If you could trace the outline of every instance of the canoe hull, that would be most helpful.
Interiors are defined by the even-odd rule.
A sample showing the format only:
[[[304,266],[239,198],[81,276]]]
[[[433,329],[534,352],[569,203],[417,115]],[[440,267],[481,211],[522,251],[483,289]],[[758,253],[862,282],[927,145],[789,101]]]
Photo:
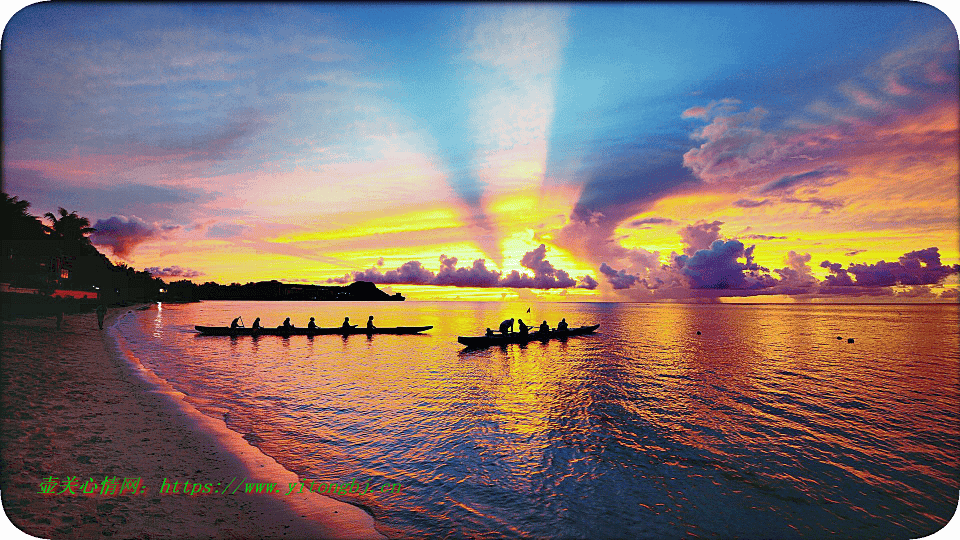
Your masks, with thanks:
[[[198,325],[194,327],[201,335],[232,336],[259,336],[263,335],[282,336],[302,335],[306,336],[323,335],[352,335],[359,334],[363,335],[386,334],[417,334],[433,328],[432,326],[402,327],[392,327],[376,328],[371,331],[365,328],[355,327],[345,329],[341,327],[327,328],[320,327],[312,329],[295,327],[290,329],[274,328],[262,328],[258,329],[205,326]]]
[[[545,334],[538,332],[533,332],[527,335],[523,335],[516,333],[505,336],[500,335],[472,337],[458,337],[458,342],[470,348],[480,348],[501,345],[521,343],[527,343],[535,341],[547,341],[553,339],[563,339],[567,337],[574,336],[591,334],[599,328],[599,324],[568,329],[566,332],[551,331]]]

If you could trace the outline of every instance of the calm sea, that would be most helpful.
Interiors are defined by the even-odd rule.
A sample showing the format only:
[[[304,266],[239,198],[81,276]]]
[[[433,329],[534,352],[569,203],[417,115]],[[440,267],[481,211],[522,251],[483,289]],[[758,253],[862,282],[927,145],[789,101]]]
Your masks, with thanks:
[[[954,515],[960,491],[960,340],[957,305],[665,305],[570,303],[530,304],[410,301],[394,303],[283,302],[213,302],[155,307],[122,319],[116,332],[143,364],[185,394],[203,413],[225,419],[228,426],[304,480],[400,483],[401,493],[337,497],[369,509],[386,536],[460,538],[541,537],[559,538],[796,537],[919,538],[936,530]],[[207,337],[195,335],[193,324],[225,325],[241,314],[248,325],[259,315],[265,325],[276,326],[288,315],[300,327],[313,315],[321,326],[338,326],[345,316],[362,325],[371,314],[379,326],[434,325],[425,336]],[[466,351],[456,342],[457,335],[479,335],[510,316],[532,324],[566,318],[570,325],[601,324],[595,336]]]

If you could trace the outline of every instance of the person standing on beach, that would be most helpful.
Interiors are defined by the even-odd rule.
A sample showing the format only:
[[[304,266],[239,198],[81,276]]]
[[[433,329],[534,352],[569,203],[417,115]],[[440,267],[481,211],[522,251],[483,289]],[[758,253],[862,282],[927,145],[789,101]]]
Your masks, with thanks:
[[[102,330],[105,316],[107,309],[104,304],[100,304],[97,308],[96,311],[98,321],[99,329]]]

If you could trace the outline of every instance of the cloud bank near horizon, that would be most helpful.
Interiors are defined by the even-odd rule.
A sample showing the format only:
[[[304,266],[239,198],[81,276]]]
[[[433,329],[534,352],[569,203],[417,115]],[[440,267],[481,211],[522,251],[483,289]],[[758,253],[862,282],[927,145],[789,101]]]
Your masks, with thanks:
[[[710,222],[702,222],[684,227],[678,231],[686,246],[681,254],[674,252],[669,256],[669,263],[654,264],[646,263],[641,272],[633,273],[601,263],[599,270],[613,290],[625,298],[648,301],[769,295],[782,295],[808,297],[820,295],[883,296],[901,294],[906,297],[935,296],[930,290],[930,286],[942,286],[947,278],[960,274],[960,264],[942,265],[938,246],[905,253],[894,262],[852,263],[845,269],[842,264],[825,260],[818,265],[831,273],[821,280],[812,275],[811,254],[790,251],[785,258],[786,266],[772,270],[755,263],[755,245],[745,246],[739,239],[724,239],[720,232],[721,221]],[[955,297],[954,289],[947,289],[940,295],[945,299]],[[910,287],[910,291],[894,291],[894,287]],[[659,261],[659,253],[652,253],[652,258]]]
[[[458,258],[439,255],[440,267],[436,273],[428,269],[419,261],[409,261],[394,269],[383,271],[376,267],[361,271],[355,271],[338,278],[328,278],[327,283],[349,283],[355,281],[366,281],[378,284],[434,285],[441,286],[491,288],[542,289],[555,289],[578,288],[592,290],[599,284],[591,275],[580,276],[579,280],[571,277],[567,271],[555,268],[545,257],[547,247],[543,243],[538,248],[526,253],[520,262],[521,266],[532,271],[533,275],[513,270],[506,274],[502,272],[488,269],[484,259],[477,259],[468,267],[458,267]]]

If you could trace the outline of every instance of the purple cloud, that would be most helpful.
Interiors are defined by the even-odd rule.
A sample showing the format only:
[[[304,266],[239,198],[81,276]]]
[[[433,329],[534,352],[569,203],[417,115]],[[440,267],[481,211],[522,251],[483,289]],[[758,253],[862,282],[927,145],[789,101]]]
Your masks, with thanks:
[[[829,165],[818,169],[796,174],[782,176],[778,179],[771,182],[760,188],[759,193],[779,192],[784,193],[793,193],[800,185],[815,183],[819,185],[824,183],[822,180],[836,177],[847,176],[847,171],[836,165]]]
[[[177,264],[172,266],[163,268],[157,267],[151,267],[144,269],[155,277],[165,278],[180,277],[188,279],[204,275],[204,273],[199,271],[180,267]]]
[[[759,234],[752,234],[739,237],[743,239],[754,240],[784,240],[789,238],[785,236],[775,236]]]
[[[629,225],[637,227],[644,225],[652,224],[656,224],[671,225],[677,223],[673,220],[668,218],[653,217],[649,217],[651,218],[646,218],[632,221]]]
[[[600,264],[599,271],[614,290],[626,293],[638,300],[683,299],[709,300],[725,296],[787,295],[804,298],[820,295],[875,296],[895,296],[905,298],[948,300],[957,296],[952,288],[938,296],[930,290],[931,286],[941,285],[946,277],[960,272],[960,265],[942,265],[938,248],[932,247],[906,253],[895,262],[880,261],[873,264],[852,264],[845,269],[842,264],[824,261],[819,265],[831,273],[820,282],[813,276],[809,264],[813,256],[790,251],[785,258],[786,267],[773,270],[780,278],[772,276],[770,271],[753,261],[755,246],[746,247],[738,240],[717,239],[706,249],[699,249],[692,255],[674,253],[671,264],[649,265],[639,271],[619,270],[606,263]],[[713,224],[701,223],[699,228],[692,226],[687,228],[710,232]],[[895,291],[893,286],[911,286],[907,291]]]
[[[367,281],[380,284],[405,284],[426,285],[431,283],[436,277],[434,273],[426,268],[418,261],[409,261],[396,269],[383,272],[376,268],[372,268],[361,272],[353,272],[353,281]]]
[[[811,269],[808,265],[812,258],[811,254],[807,253],[801,255],[792,250],[786,256],[787,267],[773,270],[780,275],[780,283],[786,287],[807,289],[817,283],[816,277],[812,276]]]
[[[707,112],[699,117],[705,119],[713,115],[712,122],[692,134],[692,138],[703,141],[701,145],[686,152],[683,157],[683,165],[692,171],[698,178],[710,183],[720,182],[737,177],[749,171],[780,161],[789,150],[780,144],[774,135],[766,132],[758,127],[768,112],[759,106],[749,111],[734,113],[739,100],[724,100],[723,105],[712,104]]]
[[[880,261],[873,264],[851,264],[844,270],[841,264],[823,261],[820,266],[829,269],[832,275],[827,276],[824,283],[830,286],[846,287],[877,288],[899,285],[938,285],[948,276],[960,272],[960,265],[942,265],[937,246],[924,249],[906,253],[895,262]],[[849,274],[856,276],[854,281]]]
[[[767,270],[753,262],[753,246],[745,249],[743,244],[737,240],[715,240],[708,249],[698,250],[692,257],[685,255],[678,256],[675,260],[682,274],[688,277],[690,288],[695,289],[758,289],[776,285],[778,281],[767,274],[760,273]],[[739,258],[746,258],[746,263],[740,263]]]
[[[458,259],[454,257],[447,257],[440,255],[441,268],[431,284],[442,285],[481,287],[496,287],[502,273],[486,269],[484,258],[473,261],[471,267],[456,268]]]
[[[629,288],[636,284],[639,278],[635,275],[629,274],[622,270],[616,270],[605,263],[600,264],[599,271],[607,277],[608,281],[613,287],[616,290],[628,289]]]
[[[842,264],[838,263],[831,263],[828,261],[822,261],[820,267],[827,269],[833,274],[826,276],[823,282],[825,285],[833,287],[833,286],[846,287],[855,285],[847,270],[842,268]]]
[[[952,299],[955,303],[959,297],[960,299],[960,289],[954,288],[944,290],[940,295],[940,298],[945,299]]]
[[[702,295],[691,291],[708,289],[721,290],[753,290],[771,287],[777,284],[778,280],[768,274],[768,270],[755,263],[753,253],[755,246],[745,248],[742,242],[735,240],[726,241],[721,238],[720,227],[723,223],[719,221],[709,222],[701,221],[693,225],[688,225],[678,232],[686,245],[683,255],[674,255],[671,265],[659,264],[658,256],[644,262],[634,271],[618,270],[605,263],[600,264],[599,270],[615,290],[631,289],[635,284],[649,291],[657,291],[661,294],[693,296]],[[742,257],[747,262],[739,262]]]
[[[529,288],[549,289],[550,288],[566,288],[576,286],[576,281],[570,277],[568,273],[563,270],[555,269],[551,263],[545,259],[546,247],[543,243],[537,248],[525,254],[521,261],[522,266],[531,270],[534,272],[534,286]]]
[[[211,238],[226,239],[238,237],[243,234],[247,227],[241,224],[219,223],[208,227],[205,234],[206,238]]]
[[[946,277],[952,274],[960,272],[960,265],[942,265],[937,247],[931,247],[922,250],[909,252],[900,257],[897,262],[886,262],[882,260],[873,264],[851,264],[846,270],[856,276],[856,285],[869,287],[876,286],[909,285],[930,285],[939,284]]]
[[[746,208],[753,208],[769,204],[772,204],[772,201],[768,199],[755,200],[749,199],[739,199],[732,204],[737,207]]]
[[[839,200],[830,200],[814,197],[805,200],[793,197],[784,197],[781,202],[800,204],[810,204],[818,207],[825,213],[842,207],[845,203]]]
[[[476,259],[470,267],[457,267],[458,258],[440,255],[440,268],[436,273],[426,268],[418,261],[410,261],[395,269],[383,271],[376,267],[346,275],[342,277],[327,279],[331,283],[347,283],[353,281],[367,281],[379,284],[400,284],[490,288],[495,287],[544,289],[567,288],[574,287],[592,289],[597,286],[597,281],[588,275],[581,278],[579,283],[564,270],[557,269],[545,258],[546,246],[542,243],[538,248],[526,253],[521,260],[521,265],[533,271],[533,276],[515,270],[504,276],[501,272],[488,269],[484,259]]]
[[[930,286],[926,285],[915,285],[904,291],[899,291],[896,293],[896,297],[927,299],[935,299],[937,296],[934,292],[930,290]]]
[[[593,277],[589,275],[585,275],[580,278],[580,282],[575,287],[589,290],[595,290],[599,284]]]
[[[160,238],[165,234],[181,227],[174,225],[161,226],[156,223],[150,224],[136,216],[113,216],[105,220],[99,219],[94,226],[96,232],[91,235],[91,242],[96,245],[109,247],[115,256],[127,259],[134,248],[143,243],[156,238]]]
[[[678,231],[683,241],[688,246],[684,248],[684,253],[693,256],[698,250],[707,249],[713,244],[712,243],[720,238],[720,227],[724,222],[716,221],[709,223],[702,220],[693,225],[689,225]]]

